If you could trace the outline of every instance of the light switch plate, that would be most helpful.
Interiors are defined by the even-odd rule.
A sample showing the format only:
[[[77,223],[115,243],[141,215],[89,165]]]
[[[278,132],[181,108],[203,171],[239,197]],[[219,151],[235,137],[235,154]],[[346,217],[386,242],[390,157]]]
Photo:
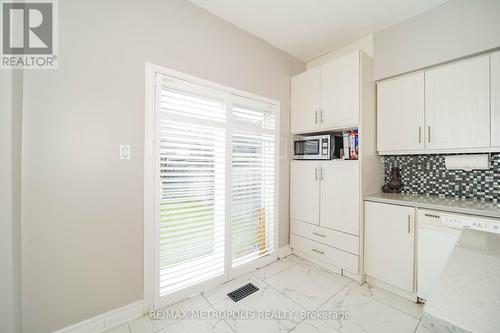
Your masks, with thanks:
[[[130,145],[120,145],[120,160],[130,160]]]

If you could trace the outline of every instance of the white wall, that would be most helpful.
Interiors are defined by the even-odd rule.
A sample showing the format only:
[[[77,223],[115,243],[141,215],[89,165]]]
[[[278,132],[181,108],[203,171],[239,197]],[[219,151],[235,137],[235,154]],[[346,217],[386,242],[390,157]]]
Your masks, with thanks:
[[[121,1],[117,0],[59,1],[59,69],[50,71],[38,70],[25,73],[23,157],[23,263],[24,325],[25,333],[52,331],[143,298],[143,198],[144,70],[146,61],[280,101],[282,113],[280,128],[282,135],[281,150],[285,152],[289,130],[289,77],[305,69],[304,64],[264,42],[186,1],[174,0]],[[283,155],[280,169],[280,246],[288,244],[289,224],[289,173],[288,156]],[[129,161],[119,161],[119,144],[131,144],[133,158]]]
[[[308,69],[319,66],[323,64],[350,53],[357,50],[361,50],[362,51],[371,57],[373,57],[373,35],[370,35],[363,38],[353,42],[335,50],[321,56],[317,58],[306,63],[306,68]]]
[[[456,59],[495,48],[500,47],[500,0],[450,0],[444,4],[393,26],[383,31],[374,34],[374,75],[376,80],[393,76]]]
[[[0,198],[0,265],[1,269],[0,278],[0,332],[11,333],[21,332],[21,242],[20,209],[20,173],[21,167],[20,163],[21,145],[21,106],[22,72],[1,70],[0,75]]]

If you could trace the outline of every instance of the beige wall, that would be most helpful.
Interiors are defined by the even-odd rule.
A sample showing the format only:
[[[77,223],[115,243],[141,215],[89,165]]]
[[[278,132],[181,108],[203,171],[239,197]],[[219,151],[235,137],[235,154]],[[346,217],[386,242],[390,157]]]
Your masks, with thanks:
[[[306,63],[306,68],[308,69],[319,66],[328,62],[357,50],[361,50],[362,51],[371,57],[373,57],[373,35],[370,35],[363,38],[353,42],[335,50],[321,56],[317,58]]]
[[[21,232],[20,217],[21,159],[21,116],[22,73],[18,71],[13,71],[0,70],[0,77],[0,202],[0,265],[1,269],[0,278],[0,332],[11,333],[21,332]]]
[[[376,80],[393,76],[456,59],[495,48],[500,47],[500,0],[450,0],[444,4],[419,15],[397,24],[390,28],[374,34],[374,75]]]
[[[23,251],[24,325],[26,333],[52,331],[143,298],[143,197],[144,65],[146,61],[280,101],[282,113],[281,121],[282,151],[286,148],[289,129],[289,76],[304,70],[305,65],[261,40],[185,1],[178,0],[118,1],[86,1],[67,0],[59,2],[59,69],[50,71],[30,71],[25,74],[23,156]],[[280,246],[288,244],[289,156],[283,156],[280,172]],[[131,161],[119,161],[118,144],[131,144]]]

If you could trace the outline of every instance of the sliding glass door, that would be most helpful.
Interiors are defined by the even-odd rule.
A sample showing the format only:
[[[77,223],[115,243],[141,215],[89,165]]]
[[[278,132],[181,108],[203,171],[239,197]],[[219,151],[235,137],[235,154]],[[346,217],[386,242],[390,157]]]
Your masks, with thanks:
[[[235,98],[232,108],[233,123],[232,140],[232,210],[231,220],[232,242],[232,268],[238,267],[273,252],[275,246],[274,242],[275,160],[275,136],[276,116],[271,107],[265,105],[240,98]]]
[[[276,257],[276,212],[277,128],[278,106],[233,94],[218,87],[214,88],[168,76],[157,74],[155,84],[156,109],[155,116],[155,182],[154,307],[158,309],[272,260]]]

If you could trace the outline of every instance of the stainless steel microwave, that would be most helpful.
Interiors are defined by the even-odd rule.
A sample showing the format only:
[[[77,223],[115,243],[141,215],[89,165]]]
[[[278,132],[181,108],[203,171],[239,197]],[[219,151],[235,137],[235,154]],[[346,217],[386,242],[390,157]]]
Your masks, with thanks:
[[[327,160],[333,158],[333,146],[335,141],[332,135],[329,134],[325,135],[298,135],[293,137],[293,159],[298,160]]]

